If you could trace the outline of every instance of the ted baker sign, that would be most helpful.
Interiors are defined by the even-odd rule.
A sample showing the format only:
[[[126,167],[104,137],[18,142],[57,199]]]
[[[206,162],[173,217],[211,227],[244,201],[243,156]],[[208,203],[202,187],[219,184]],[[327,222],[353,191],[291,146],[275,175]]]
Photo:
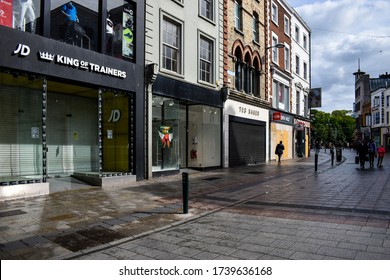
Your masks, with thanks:
[[[72,67],[76,69],[87,70],[94,73],[98,73],[120,78],[126,78],[126,72],[121,70],[110,67],[104,66],[94,63],[87,61],[58,54],[53,54],[46,52],[42,51],[38,51],[38,55],[39,59],[45,61],[50,62],[54,61],[56,64],[61,65],[68,66]],[[14,55],[18,55],[22,57],[27,57],[30,53],[30,47],[23,44],[19,44],[13,52]]]

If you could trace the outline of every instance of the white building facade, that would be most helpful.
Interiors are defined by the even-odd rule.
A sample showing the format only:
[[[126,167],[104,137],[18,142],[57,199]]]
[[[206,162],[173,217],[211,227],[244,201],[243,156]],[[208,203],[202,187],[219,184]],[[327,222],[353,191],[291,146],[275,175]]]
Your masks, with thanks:
[[[146,86],[147,90],[148,122],[148,177],[169,172],[177,172],[181,168],[189,167],[202,169],[221,166],[222,142],[222,132],[221,118],[223,105],[220,88],[222,79],[223,59],[223,0],[200,0],[192,1],[174,0],[170,1],[162,0],[146,0],[145,62],[147,71],[147,79]]]

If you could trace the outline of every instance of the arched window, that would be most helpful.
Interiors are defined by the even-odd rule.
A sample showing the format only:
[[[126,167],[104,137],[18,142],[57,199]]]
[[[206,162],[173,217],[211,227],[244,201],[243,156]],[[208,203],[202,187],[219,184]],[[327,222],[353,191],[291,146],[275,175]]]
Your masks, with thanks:
[[[239,47],[237,47],[235,51],[234,56],[236,57],[235,66],[235,89],[239,91],[243,90],[242,89],[242,75],[243,69],[242,55],[241,51]]]
[[[258,58],[259,57],[255,57],[253,61],[252,81],[252,94],[257,97],[261,97],[260,92],[260,62]]]
[[[245,56],[245,62],[243,66],[243,70],[244,80],[243,78],[244,86],[244,92],[248,94],[251,94],[251,71],[252,73],[251,64],[251,58],[249,52],[247,52]]]

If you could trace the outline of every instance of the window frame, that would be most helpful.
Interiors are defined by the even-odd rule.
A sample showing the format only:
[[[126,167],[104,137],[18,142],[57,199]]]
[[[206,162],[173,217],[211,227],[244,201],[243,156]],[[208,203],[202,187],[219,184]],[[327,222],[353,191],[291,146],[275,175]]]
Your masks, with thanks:
[[[243,27],[243,23],[242,6],[242,1],[240,0],[235,0],[234,3],[234,25],[235,29],[241,31],[242,33]]]
[[[253,41],[257,43],[260,43],[260,29],[259,16],[258,14],[254,12],[253,15],[253,24],[252,28],[253,36]]]
[[[285,14],[284,19],[284,33],[288,36],[290,36],[291,32],[290,24],[290,20]]]
[[[308,48],[308,36],[305,34],[303,34],[303,47],[306,51]]]
[[[182,75],[184,67],[183,66],[183,29],[184,23],[173,17],[165,13],[162,13],[161,22],[161,37],[160,42],[161,40],[160,61],[161,69],[168,72],[173,73],[180,75]],[[178,27],[179,34],[178,35],[178,41],[177,39],[178,47],[172,46],[167,42],[164,42],[164,23],[165,21],[169,22],[174,25]],[[176,49],[178,54],[177,57],[177,69],[175,70],[170,69],[165,67],[164,56],[164,47],[166,46],[171,48],[169,49]],[[173,59],[170,60],[173,61]]]
[[[300,57],[297,55],[295,55],[295,72],[299,77],[300,73]]]
[[[272,54],[271,58],[272,62],[278,65],[279,65],[279,48],[275,47],[273,47],[272,49],[271,47]],[[272,46],[276,46],[277,45],[279,41],[278,42],[278,37],[274,36],[272,36]]]
[[[202,17],[210,21],[214,22],[215,15],[214,14],[214,0],[199,0],[199,13],[200,17]],[[202,5],[203,3],[205,8],[206,7],[208,2],[210,5],[210,16],[207,16],[207,12],[206,14],[203,14],[204,9],[202,9],[203,5]]]
[[[271,19],[277,26],[278,24],[278,7],[272,0],[271,5]]]
[[[285,45],[284,52],[284,61],[285,65],[284,66],[286,71],[290,72],[291,70],[291,65],[290,50],[289,46]]]
[[[203,33],[199,33],[198,38],[198,81],[202,83],[213,84],[214,84],[215,76],[214,72],[215,70],[215,39],[211,38]],[[210,60],[207,60],[202,58],[201,45],[202,39],[210,44],[209,47],[211,48],[209,49],[210,55]],[[210,68],[209,75],[209,81],[205,80],[202,79],[202,70],[201,63],[202,61],[208,63],[209,63]]]
[[[300,43],[300,27],[297,25],[295,25],[295,39],[298,44]]]

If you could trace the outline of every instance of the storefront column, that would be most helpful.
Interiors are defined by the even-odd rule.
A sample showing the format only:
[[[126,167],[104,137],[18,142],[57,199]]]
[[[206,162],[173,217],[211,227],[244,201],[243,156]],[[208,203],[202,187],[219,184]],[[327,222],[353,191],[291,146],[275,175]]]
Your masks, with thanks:
[[[102,122],[102,116],[103,112],[102,107],[102,91],[103,90],[99,89],[98,94],[98,139],[99,163],[99,177],[102,177],[102,152],[103,148],[102,143],[102,131],[103,127]]]
[[[43,182],[47,182],[47,152],[46,131],[47,110],[47,79],[45,78],[43,79],[42,90],[42,172]]]

